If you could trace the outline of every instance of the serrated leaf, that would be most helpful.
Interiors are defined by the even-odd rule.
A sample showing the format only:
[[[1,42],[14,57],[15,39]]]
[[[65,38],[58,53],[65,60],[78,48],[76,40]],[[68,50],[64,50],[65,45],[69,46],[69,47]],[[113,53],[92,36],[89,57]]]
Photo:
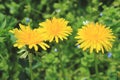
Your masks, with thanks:
[[[6,24],[6,19],[5,19],[2,24],[1,27],[1,28],[5,28]]]
[[[87,62],[85,58],[82,58],[81,60],[81,64],[85,66],[87,66]]]
[[[3,42],[5,38],[6,37],[0,37],[0,42]]]

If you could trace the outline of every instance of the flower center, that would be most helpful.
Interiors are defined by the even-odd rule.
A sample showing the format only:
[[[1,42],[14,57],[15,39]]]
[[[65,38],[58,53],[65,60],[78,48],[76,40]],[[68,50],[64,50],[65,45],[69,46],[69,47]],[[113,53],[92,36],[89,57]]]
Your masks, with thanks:
[[[53,29],[49,31],[54,35],[59,35],[57,34],[61,31],[60,30],[59,26],[56,26],[52,28]]]

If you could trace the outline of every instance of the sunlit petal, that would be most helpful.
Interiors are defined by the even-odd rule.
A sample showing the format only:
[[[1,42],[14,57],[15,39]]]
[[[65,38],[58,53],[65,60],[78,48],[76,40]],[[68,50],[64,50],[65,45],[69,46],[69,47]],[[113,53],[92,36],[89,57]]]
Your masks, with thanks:
[[[44,42],[46,39],[46,37],[42,37],[45,35],[42,35],[43,31],[41,32],[39,31],[42,31],[38,28],[39,29],[31,29],[30,26],[27,26],[20,24],[19,23],[20,29],[14,29],[9,31],[14,34],[16,39],[16,44],[15,42],[14,47],[22,48],[24,46],[28,46],[29,49],[32,49],[34,46],[35,51],[38,51],[38,46],[36,45],[42,43],[43,44],[43,43],[47,45],[42,45],[39,46],[46,50],[45,48],[49,46]]]
[[[69,25],[68,27],[68,21],[64,20],[66,19],[61,18],[57,18],[53,17],[52,19],[48,19],[44,22],[38,24],[41,26],[42,26],[42,30],[44,35],[48,37],[49,42],[51,42],[55,40],[56,44],[57,43],[59,42],[59,38],[60,40],[67,39],[67,35],[68,37],[70,33],[71,35],[72,29]]]
[[[77,40],[77,45],[80,45],[83,50],[90,49],[90,53],[92,53],[94,49],[97,53],[100,51],[102,51],[103,54],[105,49],[106,51],[110,50],[112,47],[112,43],[110,42],[113,42],[115,38],[115,37],[112,32],[110,28],[104,26],[104,25],[98,23],[94,24],[96,23],[90,23],[86,24],[86,25],[81,28],[83,29],[78,29],[78,32],[76,37],[75,37],[78,41]]]

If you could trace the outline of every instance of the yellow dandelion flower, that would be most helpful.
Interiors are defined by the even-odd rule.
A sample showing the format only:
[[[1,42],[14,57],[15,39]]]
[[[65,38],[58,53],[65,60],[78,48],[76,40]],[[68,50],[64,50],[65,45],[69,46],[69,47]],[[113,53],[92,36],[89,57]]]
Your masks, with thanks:
[[[58,19],[54,17],[50,20],[48,18],[46,21],[39,24],[39,25],[43,27],[39,29],[41,30],[39,31],[42,31],[44,35],[44,37],[45,35],[47,39],[48,37],[48,39],[51,43],[54,39],[56,42],[57,43],[58,43],[60,38],[60,40],[67,39],[67,37],[70,33],[71,35],[72,29],[70,26],[66,26],[68,25],[68,21],[65,21],[65,19],[61,18]]]
[[[29,27],[31,26],[27,26],[20,24],[19,23],[20,29],[17,29],[17,28],[9,31],[12,32],[15,36],[16,40],[16,44],[15,42],[14,47],[22,48],[22,47],[27,45],[29,49],[33,48],[34,46],[35,51],[38,51],[38,46],[36,45],[38,45],[45,50],[47,50],[45,49],[50,47],[44,42],[43,43],[44,39],[44,36],[40,35],[40,31],[39,33],[38,29],[33,29],[33,30]]]
[[[80,43],[80,46],[83,50],[90,49],[90,54],[91,52],[92,54],[93,50],[96,50],[97,54],[99,51],[102,51],[103,54],[105,49],[107,51],[111,49],[112,45],[112,43],[110,42],[114,41],[115,36],[113,36],[113,34],[110,28],[109,30],[109,27],[105,27],[104,25],[98,23],[94,24],[96,23],[89,23],[87,24],[80,29],[79,29],[76,37],[74,38],[78,39],[77,44],[79,45]]]

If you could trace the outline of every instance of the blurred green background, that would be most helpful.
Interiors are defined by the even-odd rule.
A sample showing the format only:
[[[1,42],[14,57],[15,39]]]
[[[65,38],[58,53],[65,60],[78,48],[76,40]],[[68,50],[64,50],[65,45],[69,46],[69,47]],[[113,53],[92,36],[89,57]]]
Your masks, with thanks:
[[[76,35],[78,28],[81,28],[85,23],[90,22],[99,22],[111,28],[116,38],[115,42],[113,44],[113,48],[108,52],[98,54],[99,58],[99,62],[98,64],[100,80],[120,80],[120,26],[120,0],[0,0],[0,80],[30,80],[30,75],[29,68],[28,59],[20,59],[20,54],[18,53],[19,49],[13,47],[13,42],[14,44],[15,40],[11,34],[9,32],[10,29],[19,28],[18,24],[20,23],[25,24],[30,24],[33,28],[37,28],[39,27],[38,23],[47,20],[45,19],[51,18],[55,16],[57,17],[64,18],[69,21],[69,25],[71,26],[73,30],[72,35],[68,36],[68,40],[64,40],[64,41],[59,43],[59,48],[55,46],[55,44],[54,43],[50,44],[52,46],[46,51],[42,51],[44,50],[39,49],[38,55],[34,55],[33,70],[34,80],[63,80],[61,75],[63,75],[61,71],[60,62],[58,58],[58,54],[62,53],[61,60],[62,58],[62,63],[64,67],[64,75],[66,78],[66,80],[96,80],[95,78],[94,61],[94,54],[90,54],[88,51],[84,51],[84,52],[75,45],[76,44],[76,40],[74,38]]]

